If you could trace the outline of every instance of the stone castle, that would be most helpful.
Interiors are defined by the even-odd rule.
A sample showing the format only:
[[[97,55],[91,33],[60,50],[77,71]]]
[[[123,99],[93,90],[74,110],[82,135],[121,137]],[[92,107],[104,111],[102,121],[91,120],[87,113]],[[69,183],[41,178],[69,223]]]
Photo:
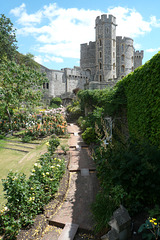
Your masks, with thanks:
[[[102,89],[110,86],[114,86],[118,80],[122,79],[125,76],[132,72],[138,67],[142,65],[143,51],[135,51],[133,44],[133,39],[126,37],[116,36],[116,18],[111,15],[104,14],[96,18],[95,25],[95,42],[92,42],[81,44],[80,61],[80,67],[69,68],[65,68],[60,70],[50,70],[41,65],[42,71],[45,71],[49,80],[49,83],[44,83],[43,88],[45,91],[45,98],[50,99],[54,97],[59,96],[63,98],[69,98],[73,94],[73,90],[78,89]]]

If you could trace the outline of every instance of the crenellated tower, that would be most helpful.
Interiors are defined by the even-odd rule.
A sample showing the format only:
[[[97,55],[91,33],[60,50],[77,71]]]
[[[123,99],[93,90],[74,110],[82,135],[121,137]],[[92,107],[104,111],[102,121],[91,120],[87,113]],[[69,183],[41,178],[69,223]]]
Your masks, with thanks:
[[[81,44],[80,47],[81,51],[80,52],[80,66],[84,72],[85,70],[86,72],[88,77],[88,81],[92,81],[94,80],[95,70],[96,59],[95,55],[96,51],[95,42],[90,41],[89,44],[85,43],[86,44]]]
[[[117,36],[116,39],[116,46],[117,54],[117,76],[119,80],[131,72],[134,71],[134,54],[133,39],[126,37]]]
[[[116,70],[116,23],[116,19],[114,16],[105,14],[103,16],[102,14],[100,18],[99,15],[96,19],[95,25],[96,35],[96,70],[95,81],[103,82],[111,79],[115,79],[117,77]]]
[[[142,65],[142,61],[144,53],[144,51],[134,51],[134,69],[135,69],[140,66]]]

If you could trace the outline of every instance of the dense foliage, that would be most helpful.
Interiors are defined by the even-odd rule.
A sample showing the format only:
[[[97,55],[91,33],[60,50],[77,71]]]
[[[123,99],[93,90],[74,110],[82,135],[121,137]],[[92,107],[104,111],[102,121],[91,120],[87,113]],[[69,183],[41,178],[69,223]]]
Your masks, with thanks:
[[[135,70],[135,71],[124,78],[123,83],[125,90],[125,94],[127,98],[127,114],[130,134],[135,137],[143,139],[149,139],[154,145],[159,145],[160,141],[160,82],[160,52],[144,65]]]
[[[17,47],[16,42],[17,42],[15,32],[15,28],[14,30],[13,25],[9,18],[6,18],[4,14],[1,14],[0,21],[0,63],[4,56],[6,56],[9,60],[13,59],[16,52]]]
[[[96,202],[93,204],[92,209],[97,223],[96,228],[97,232],[106,227],[107,222],[109,221],[113,211],[118,207],[120,203],[127,207],[131,216],[135,213],[153,208],[157,204],[159,207],[160,189],[160,162],[159,164],[160,152],[159,148],[160,144],[160,52],[144,65],[140,67],[117,83],[113,89],[95,90],[89,90],[81,91],[77,94],[80,100],[81,108],[84,112],[86,107],[90,112],[87,117],[83,117],[79,118],[78,122],[84,132],[82,135],[84,139],[89,144],[93,142],[96,144],[94,157],[97,167],[97,171],[101,186],[101,190],[97,197]],[[94,117],[95,112],[99,106],[102,110],[101,117],[110,116],[113,122],[113,132],[112,141],[109,145],[105,145],[103,141],[107,131],[106,131],[104,121],[97,121]],[[127,117],[129,128],[129,136],[124,134],[124,132],[116,123],[115,119],[123,117],[123,113],[127,113]]]
[[[3,111],[3,115],[8,115],[9,120],[12,130],[13,117],[14,114],[13,109],[18,108],[25,105],[28,108],[32,107],[40,101],[42,96],[42,84],[48,81],[45,76],[45,75],[40,72],[38,68],[38,64],[34,62],[32,54],[26,54],[25,56],[17,52],[16,39],[15,31],[11,22],[9,18],[7,18],[2,14],[0,18],[0,112]]]
[[[56,98],[52,98],[50,102],[50,106],[56,108],[54,107],[59,107],[62,103],[62,99],[58,97],[54,97]]]
[[[126,98],[123,91],[123,86],[120,81],[114,88],[108,88],[100,90],[86,90],[82,91],[82,90],[78,92],[78,97],[80,101],[81,110],[84,112],[86,107],[89,111],[93,112],[92,111],[97,107],[100,107],[104,109],[104,114],[107,115],[113,116],[117,114],[121,111],[122,107],[126,106]]]
[[[44,207],[54,195],[58,188],[59,182],[61,178],[65,168],[65,164],[64,159],[57,158],[54,154],[55,150],[59,144],[59,141],[54,135],[47,144],[48,146],[48,152],[41,156],[39,160],[35,163],[30,176],[28,180],[24,174],[10,172],[5,180],[3,180],[3,184],[5,193],[5,197],[7,200],[6,206],[4,208],[0,213],[0,234],[4,234],[6,239],[15,239],[20,229],[27,226],[31,224],[37,214],[42,212]]]
[[[132,73],[128,75],[120,81],[119,81],[115,87],[111,89],[95,90],[91,90],[79,91],[78,96],[79,97],[82,110],[84,111],[85,107],[93,111],[97,106],[103,108],[105,115],[115,117],[113,116],[119,117],[119,113],[124,109],[127,109],[127,117],[129,128],[129,132],[131,137],[143,140],[148,140],[152,142],[152,144],[159,145],[160,141],[160,126],[159,122],[160,116],[160,66],[160,52],[152,58],[152,59],[142,66],[138,68]]]

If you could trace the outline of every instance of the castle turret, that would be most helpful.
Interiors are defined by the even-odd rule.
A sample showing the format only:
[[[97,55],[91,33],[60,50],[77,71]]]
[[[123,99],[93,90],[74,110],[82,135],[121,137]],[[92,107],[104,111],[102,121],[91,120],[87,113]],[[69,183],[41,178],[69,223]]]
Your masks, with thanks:
[[[117,53],[117,78],[120,79],[122,78],[131,72],[134,71],[134,52],[133,43],[133,39],[127,37],[123,37],[123,38],[120,36],[116,37],[116,41],[117,49],[116,47]]]
[[[96,70],[95,81],[101,81],[99,82],[105,81],[116,78],[116,25],[116,19],[114,16],[105,14],[100,17],[96,17],[96,28],[95,26],[96,32]]]
[[[91,42],[90,40],[89,44],[85,43],[86,44],[81,44],[80,46],[81,50],[80,57],[80,66],[82,69],[82,70],[87,72],[88,78],[89,81],[93,81],[93,77],[95,74],[95,65],[96,63],[95,50],[96,52],[95,47],[95,42]]]
[[[134,69],[135,69],[140,66],[142,65],[142,61],[144,53],[144,51],[134,51]]]

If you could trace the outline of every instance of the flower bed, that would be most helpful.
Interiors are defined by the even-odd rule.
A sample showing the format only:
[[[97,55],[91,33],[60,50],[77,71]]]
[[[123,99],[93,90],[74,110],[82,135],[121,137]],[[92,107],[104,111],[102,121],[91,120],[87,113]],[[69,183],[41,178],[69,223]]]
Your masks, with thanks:
[[[21,228],[25,228],[31,224],[36,215],[42,212],[45,205],[52,199],[58,188],[58,186],[64,172],[65,166],[65,161],[55,156],[54,152],[59,143],[58,139],[54,135],[48,143],[48,152],[41,156],[34,166],[28,180],[25,175],[20,173],[16,173],[10,172],[5,180],[3,180],[3,183],[5,194],[7,201],[6,205],[0,213],[0,234],[5,234],[5,239],[15,239],[18,233]]]

